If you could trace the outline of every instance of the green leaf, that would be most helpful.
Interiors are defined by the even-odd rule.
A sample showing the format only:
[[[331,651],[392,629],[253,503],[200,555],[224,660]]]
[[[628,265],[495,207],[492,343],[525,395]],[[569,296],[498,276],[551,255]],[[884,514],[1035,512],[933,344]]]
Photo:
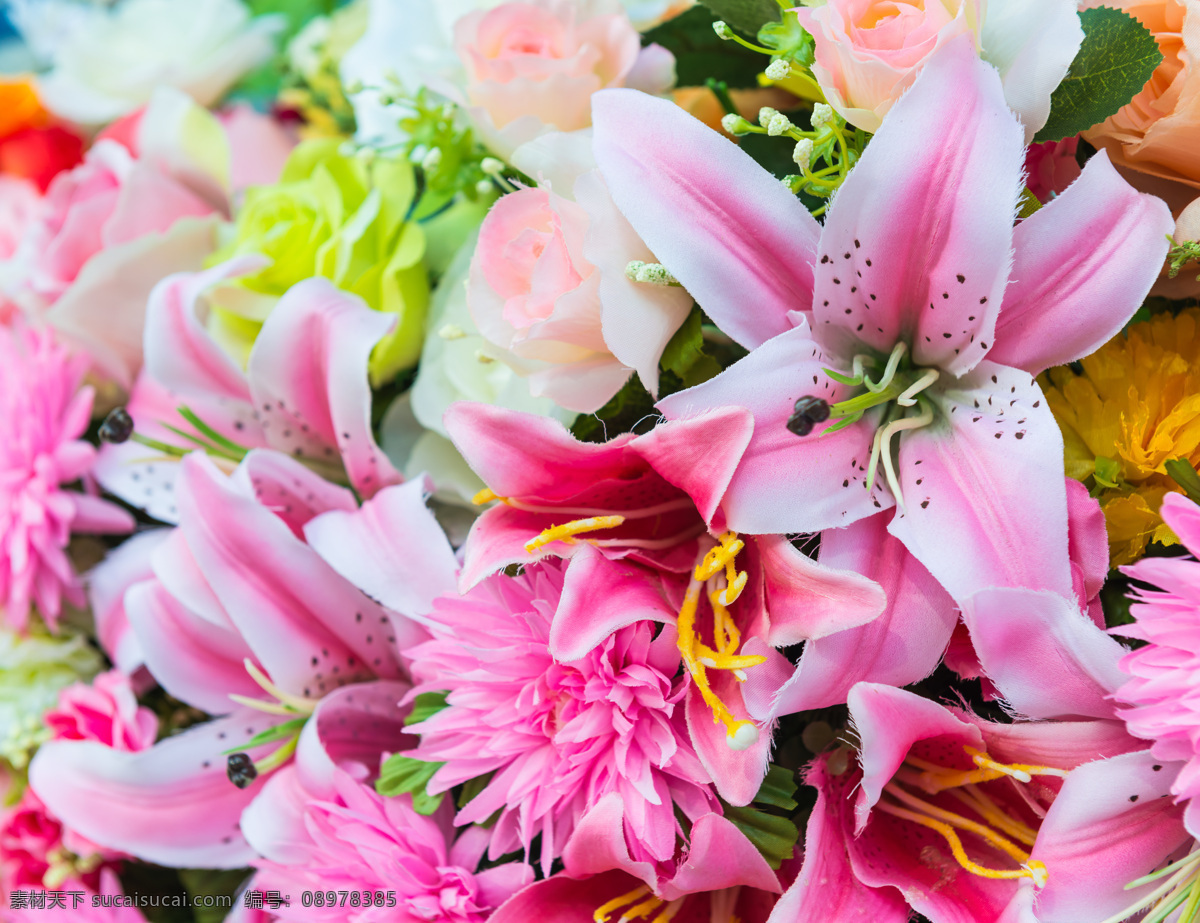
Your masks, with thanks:
[[[418,760],[402,754],[395,754],[382,764],[380,776],[376,783],[376,792],[389,797],[405,794],[411,794],[414,808],[418,814],[428,815],[436,811],[445,794],[431,795],[426,792],[427,783],[445,763]]]
[[[222,752],[223,756],[241,752],[279,740],[289,739],[296,736],[303,728],[309,716],[302,716],[271,727],[266,730],[255,735],[248,740],[228,750]]]
[[[448,692],[442,691],[428,692],[419,694],[414,701],[412,709],[404,723],[406,727],[423,721],[447,707],[447,700]]]
[[[766,23],[778,21],[782,18],[782,9],[775,0],[701,0],[702,3],[718,17],[732,27],[750,36],[755,36]]]
[[[791,858],[793,849],[799,838],[799,831],[795,824],[787,817],[769,814],[751,805],[742,807],[723,805],[724,817],[733,823],[754,845],[773,869],[778,869],[785,860]]]
[[[1065,78],[1052,95],[1049,120],[1033,139],[1038,142],[1054,141],[1073,136],[1103,121],[1132,100],[1142,89],[1162,60],[1162,55],[1152,34],[1135,19],[1124,12],[1106,7],[1099,7],[1079,13],[1084,32],[1084,41]]]
[[[643,34],[644,44],[658,44],[671,52],[676,58],[677,85],[681,87],[704,86],[710,77],[735,89],[758,88],[757,78],[770,61],[767,57],[735,43],[722,40],[713,30],[714,15],[702,6],[697,6]]]
[[[799,838],[799,830],[789,816],[799,806],[794,797],[797,787],[793,771],[772,764],[752,804],[744,807],[731,806],[722,801],[724,816],[734,824],[756,847],[773,869],[778,869],[783,862],[792,856],[794,847]]]
[[[458,799],[457,804],[460,809],[464,807],[474,798],[484,790],[495,775],[494,771],[467,781],[463,784]]]
[[[1168,475],[1183,489],[1188,498],[1195,502],[1200,503],[1200,476],[1189,461],[1185,458],[1177,458],[1166,461],[1164,466]]]
[[[674,372],[682,378],[687,372],[703,355],[702,313],[698,306],[693,306],[692,310],[679,328],[665,346],[660,363],[663,368]]]
[[[195,923],[220,923],[235,905],[234,898],[238,890],[253,872],[249,869],[218,870],[204,869],[181,869],[178,873],[179,879],[192,899]],[[206,900],[194,901],[195,897],[202,897]],[[210,903],[212,907],[204,907]]]
[[[798,805],[794,798],[798,786],[793,771],[771,763],[767,774],[754,800],[754,804],[764,804],[790,812],[796,810]]]

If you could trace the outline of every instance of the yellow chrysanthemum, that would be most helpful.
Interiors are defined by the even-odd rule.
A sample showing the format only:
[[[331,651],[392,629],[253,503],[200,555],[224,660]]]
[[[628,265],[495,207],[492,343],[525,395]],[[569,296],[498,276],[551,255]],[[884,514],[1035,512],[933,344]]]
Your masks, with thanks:
[[[1178,540],[1157,514],[1164,494],[1181,488],[1165,469],[1169,460],[1184,459],[1195,469],[1200,465],[1200,309],[1191,308],[1175,316],[1162,314],[1135,325],[1080,362],[1084,372],[1078,375],[1069,367],[1052,368],[1041,378],[1048,402],[1064,433],[1066,474],[1088,483],[1103,506],[1108,528],[1111,560],[1114,566],[1138,560],[1151,540],[1170,545]]]

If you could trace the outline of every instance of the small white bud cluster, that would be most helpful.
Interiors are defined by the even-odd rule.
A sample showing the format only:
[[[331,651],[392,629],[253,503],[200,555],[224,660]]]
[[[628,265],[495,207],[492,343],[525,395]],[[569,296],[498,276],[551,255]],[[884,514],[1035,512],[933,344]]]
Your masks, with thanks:
[[[723,40],[730,40],[734,37],[732,31],[725,21],[719,21],[713,22],[713,29],[717,36]]]
[[[440,338],[447,341],[451,341],[465,338],[467,334],[463,328],[457,324],[451,323],[447,323],[438,329],[437,333]]]
[[[753,125],[747,120],[738,114],[733,113],[729,113],[722,117],[722,126],[727,133],[736,136],[741,136],[747,134],[753,129]]]
[[[764,106],[759,111],[758,117],[759,125],[764,128],[768,128],[771,120],[780,114],[778,110],[768,106]]]
[[[424,170],[428,172],[434,172],[440,165],[443,158],[443,153],[441,148],[434,147],[430,149],[421,160],[421,165]]]
[[[492,192],[495,187],[491,181],[486,179],[482,179],[477,182],[475,187],[477,195],[485,196]]]
[[[818,130],[832,122],[834,114],[833,108],[829,105],[825,103],[815,103],[811,119],[811,123],[814,130]]]
[[[791,64],[786,60],[782,59],[778,59],[773,61],[765,70],[765,76],[772,81],[780,81],[786,79],[790,73],[791,69]]]
[[[678,280],[660,263],[649,263],[633,260],[625,268],[625,276],[632,281],[649,284],[663,286],[679,285]]]
[[[771,119],[766,127],[768,135],[772,137],[778,137],[794,129],[794,125],[787,116],[781,113],[777,113]]]
[[[485,157],[480,164],[482,171],[489,176],[498,176],[505,170],[505,164],[500,160],[493,157]]]
[[[811,164],[814,147],[813,141],[808,138],[804,138],[798,141],[793,153],[793,161],[804,170],[808,170]]]

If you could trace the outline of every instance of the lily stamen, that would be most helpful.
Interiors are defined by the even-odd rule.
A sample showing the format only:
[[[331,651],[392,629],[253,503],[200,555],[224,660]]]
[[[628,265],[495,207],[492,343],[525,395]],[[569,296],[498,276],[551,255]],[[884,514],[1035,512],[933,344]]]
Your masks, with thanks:
[[[891,447],[892,436],[902,431],[922,428],[933,421],[933,409],[926,404],[921,414],[915,417],[907,417],[892,421],[877,432],[876,445],[873,449],[870,471],[874,473],[876,456],[875,451],[878,450],[883,463],[886,481],[900,509],[904,510],[904,502],[898,478],[895,471]],[[868,486],[874,483],[873,475],[869,473],[866,483]]]
[[[737,572],[732,560],[744,545],[735,533],[729,532],[719,537],[719,545],[709,550],[695,568],[677,619],[678,631],[677,645],[685,665],[703,699],[713,713],[714,723],[724,723],[727,733],[727,742],[731,749],[745,750],[758,739],[758,729],[752,722],[738,719],[713,690],[707,676],[707,669],[730,670],[738,681],[745,681],[745,669],[765,663],[766,657],[759,655],[739,655],[735,653],[740,645],[740,633],[726,607],[731,589],[729,585],[714,588],[709,595],[714,621],[714,649],[704,644],[697,635],[695,624],[702,589],[704,581],[721,577],[722,569],[735,575],[737,586],[732,602],[745,584],[744,573]]]
[[[609,915],[618,909],[629,905],[640,900],[651,892],[647,886],[642,885],[625,894],[619,896],[598,907],[594,912],[593,917],[594,923],[608,923]]]
[[[270,714],[285,716],[310,715],[314,712],[317,703],[313,700],[285,692],[272,682],[249,658],[244,658],[244,666],[251,678],[269,695],[277,701],[266,702],[237,694],[230,694],[229,698],[239,704]]]
[[[604,515],[575,520],[548,528],[525,544],[525,549],[529,554],[548,544],[558,541],[574,545],[576,536],[589,532],[617,528],[625,522],[625,517],[621,515]]]
[[[1106,919],[1101,923],[1119,923],[1148,908],[1154,908],[1143,918],[1142,923],[1161,923],[1187,901],[1176,923],[1195,923],[1200,907],[1200,849],[1158,871],[1142,877],[1125,885],[1126,890],[1149,884],[1166,876],[1170,876],[1166,881],[1134,904]]]
[[[495,501],[499,501],[513,508],[528,512],[556,515],[572,515],[579,518],[594,517],[614,514],[612,510],[596,508],[556,506],[544,506],[502,496],[486,488],[477,493],[472,499],[472,504],[481,505]],[[620,511],[626,520],[645,519],[671,512],[694,509],[694,502],[688,497],[682,497],[677,499],[638,509]]]

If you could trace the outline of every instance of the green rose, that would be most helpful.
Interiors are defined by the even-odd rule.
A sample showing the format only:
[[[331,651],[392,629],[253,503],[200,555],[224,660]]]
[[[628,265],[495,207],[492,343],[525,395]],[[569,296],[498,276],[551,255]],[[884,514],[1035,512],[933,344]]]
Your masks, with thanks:
[[[317,139],[301,143],[290,156],[279,183],[250,190],[224,245],[209,260],[210,266],[240,255],[260,254],[271,261],[262,271],[221,283],[212,293],[209,329],[221,344],[244,362],[261,325],[278,300],[292,285],[313,276],[325,277],[343,290],[359,296],[373,309],[397,315],[397,328],[377,345],[370,362],[371,381],[375,387],[389,380],[398,372],[414,366],[419,359],[430,288],[423,260],[426,246],[423,230],[409,219],[416,189],[413,167],[406,161],[383,157],[343,156],[335,139]]]

